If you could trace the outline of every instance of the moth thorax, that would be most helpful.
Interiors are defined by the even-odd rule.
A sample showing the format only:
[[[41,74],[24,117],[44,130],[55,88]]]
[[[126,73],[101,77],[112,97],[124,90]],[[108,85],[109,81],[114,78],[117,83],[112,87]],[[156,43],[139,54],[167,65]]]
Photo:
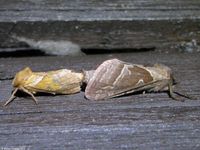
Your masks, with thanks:
[[[167,78],[171,78],[172,74],[172,72],[171,68],[170,68],[167,66],[160,64],[155,64],[154,66],[160,70],[160,71],[163,75],[164,76]]]
[[[147,68],[151,74],[154,79],[155,80],[170,79],[171,79],[172,75],[172,72],[170,68],[164,65],[160,64],[156,64],[152,67],[147,67]]]
[[[27,79],[28,78],[29,78],[32,73],[31,69],[28,67],[26,67],[26,68],[16,74],[14,79],[12,83],[14,87],[19,87],[19,86],[24,84],[24,83]]]

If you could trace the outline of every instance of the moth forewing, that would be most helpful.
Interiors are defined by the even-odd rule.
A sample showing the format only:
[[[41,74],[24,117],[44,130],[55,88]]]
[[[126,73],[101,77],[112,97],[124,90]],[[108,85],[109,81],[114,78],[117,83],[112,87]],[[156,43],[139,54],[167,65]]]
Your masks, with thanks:
[[[97,100],[104,99],[112,97],[114,97],[119,94],[129,91],[151,82],[153,81],[151,74],[140,65],[135,65],[127,63],[121,61],[116,59],[111,59],[113,60],[108,60],[104,62],[97,68],[89,82],[86,88],[85,93],[86,98],[91,99]]]
[[[40,79],[40,74],[35,73],[34,76],[34,81],[36,82],[32,82],[31,78],[30,81],[27,81],[26,88],[32,91],[39,92],[43,92],[55,94],[72,94],[80,91],[80,86],[83,79],[83,75],[80,73],[76,73],[66,69],[61,69],[61,70],[46,72],[44,76]],[[38,81],[37,79],[38,77]]]
[[[30,68],[27,67],[16,74],[14,79],[12,83],[15,90],[9,99],[4,105],[8,105],[15,97],[15,93],[19,90],[24,92],[31,96],[37,104],[37,100],[34,95],[35,94],[39,92],[49,93],[54,94],[73,94],[79,92],[80,92],[81,88],[80,87],[84,77],[83,73],[77,73],[67,69],[62,69],[54,71],[44,72],[32,72]]]
[[[133,93],[141,91],[149,91],[150,92],[151,91],[152,93],[154,86],[155,88],[155,84],[160,81],[155,81],[142,85],[137,86],[133,88],[132,87],[125,89],[122,91],[120,92],[119,90],[119,94],[114,95],[110,95],[112,96],[106,98],[106,99],[111,98],[117,97]]]

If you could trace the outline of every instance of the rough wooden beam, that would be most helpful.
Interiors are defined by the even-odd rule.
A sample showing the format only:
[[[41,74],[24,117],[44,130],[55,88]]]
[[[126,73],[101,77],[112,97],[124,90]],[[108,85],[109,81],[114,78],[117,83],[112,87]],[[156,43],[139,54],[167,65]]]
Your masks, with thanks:
[[[199,83],[200,69],[199,54],[184,54],[176,53],[167,55],[162,53],[149,52],[151,53],[118,54],[106,55],[95,55],[76,58],[74,57],[34,57],[12,58],[0,58],[0,149],[10,148],[25,149],[170,149],[199,149],[200,133],[200,87]],[[85,69],[94,69],[104,60],[115,57],[125,61],[144,64],[162,63],[167,65],[172,68],[175,76],[180,86],[191,95],[196,96],[198,100],[194,101],[188,100],[181,102],[170,99],[166,93],[159,93],[132,95],[116,98],[106,101],[90,101],[85,99],[83,92],[73,95],[60,95],[56,96],[48,95],[38,95],[39,104],[35,106],[30,97],[25,96],[17,98],[12,104],[5,108],[1,106],[9,96],[12,89],[11,84],[11,80],[6,78],[12,77],[15,73],[26,66],[30,66],[35,71],[44,71],[65,68],[78,70]]]
[[[1,0],[0,5],[1,14],[0,15],[0,21],[9,21],[13,22],[22,21],[39,21],[60,20],[64,21],[79,20],[87,21],[96,20],[160,20],[183,19],[199,19],[200,7],[200,2],[195,0],[189,0],[191,1],[183,0],[167,0],[169,1],[163,0],[156,1],[152,0],[142,0],[144,1],[136,0],[116,0],[104,1],[92,0],[94,1],[87,0],[81,1],[83,0],[67,0],[69,1],[62,0],[58,1],[50,0],[37,1],[31,0],[22,1],[24,0]]]
[[[52,39],[58,41],[63,40],[73,42],[77,44],[83,49],[131,49],[156,48],[159,50],[167,49],[168,51],[171,47],[188,51],[187,44],[193,44],[193,50],[198,52],[200,39],[199,36],[200,32],[199,28],[200,20],[200,2],[195,0],[188,1],[186,0],[181,0],[175,1],[171,0],[167,1],[163,0],[158,1],[148,0],[141,1],[139,0],[127,0],[96,1],[98,0],[91,1],[87,0],[83,1],[80,0],[76,1],[71,0],[67,1],[62,0],[60,1],[47,0],[39,1],[30,0],[26,1],[18,0],[1,0],[0,5],[0,47],[6,48],[11,47],[27,47],[27,45],[12,38],[12,35],[21,36],[35,40],[47,40]],[[5,51],[9,49],[4,49]]]
[[[198,47],[198,43],[200,38],[200,32],[199,27],[200,21],[196,20],[184,20],[180,21],[174,20],[168,21],[170,20],[146,21],[122,21],[118,20],[118,21],[73,21],[67,22],[63,21],[53,22],[28,22],[6,23],[1,23],[0,46],[5,48],[8,47],[27,47],[25,43],[20,42],[10,36],[15,35],[21,37],[23,37],[37,41],[44,40],[51,40],[58,41],[62,40],[67,41],[71,41],[79,45],[83,49],[134,49],[151,48],[164,49],[170,50],[175,48],[179,49],[181,44],[190,42],[194,39],[197,43],[196,47]]]

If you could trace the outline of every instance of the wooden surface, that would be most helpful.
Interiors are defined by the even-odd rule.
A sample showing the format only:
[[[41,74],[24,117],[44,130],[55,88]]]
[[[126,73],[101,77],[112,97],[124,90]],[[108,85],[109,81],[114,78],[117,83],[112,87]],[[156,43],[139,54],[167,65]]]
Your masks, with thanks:
[[[199,19],[200,7],[200,2],[196,0],[175,0],[161,0],[157,1],[151,0],[112,0],[108,1],[104,0],[100,1],[96,0],[67,0],[69,1],[61,0],[57,1],[51,0],[40,0],[36,1],[32,0],[1,0],[0,5],[1,14],[0,15],[0,20],[5,22],[10,21],[14,22],[19,21],[37,21],[60,20],[68,21],[71,20],[86,20],[90,21],[97,20],[153,20],[184,19]]]
[[[177,53],[171,54],[164,54],[152,52],[144,53],[119,54],[101,55],[93,55],[81,57],[36,57],[6,58],[0,58],[0,104],[3,104],[10,95],[12,90],[10,78],[18,71],[26,66],[30,66],[35,71],[45,71],[63,68],[78,70],[85,69],[94,69],[104,60],[112,58],[116,58],[133,63],[146,64],[162,63],[167,65],[173,69],[175,77],[184,91],[193,96],[196,96],[198,100],[194,101],[188,100],[184,102],[180,102],[170,99],[166,93],[156,93],[141,95],[132,95],[113,99],[106,101],[89,101],[84,98],[84,92],[73,95],[61,95],[57,96],[45,95],[36,96],[39,100],[39,105],[35,105],[29,97],[18,97],[12,104],[5,108],[0,105],[0,149],[12,148],[25,149],[123,149],[199,149],[200,147],[200,88],[199,80],[200,72],[200,54],[183,54]]]
[[[167,0],[161,0],[157,1],[151,0],[112,0],[108,1],[88,0],[70,0],[66,1],[62,0],[57,1],[51,0],[41,0],[37,1],[33,0],[0,0],[0,43],[1,51],[12,51],[19,47],[25,47],[28,46],[12,38],[12,35],[22,36],[28,38],[36,40],[47,40],[52,39],[56,41],[63,40],[71,41],[79,45],[83,49],[108,49],[121,49],[121,52],[125,48],[135,51],[145,48],[150,49],[154,48],[159,51],[180,50],[181,43],[187,43],[194,40],[199,44],[200,34],[199,28],[200,10],[200,1],[196,0]]]

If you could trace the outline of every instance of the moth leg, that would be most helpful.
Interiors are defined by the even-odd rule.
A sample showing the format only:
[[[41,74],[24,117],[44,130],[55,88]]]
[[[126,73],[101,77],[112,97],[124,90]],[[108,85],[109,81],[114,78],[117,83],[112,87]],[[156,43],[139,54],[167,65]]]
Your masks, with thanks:
[[[18,88],[16,88],[13,92],[10,98],[8,99],[4,105],[5,106],[6,106],[16,98],[16,96],[15,95],[18,90]]]
[[[177,100],[178,100],[175,96],[174,92],[173,91],[172,84],[170,83],[168,84],[168,88],[169,92],[168,90],[169,94],[169,95],[172,99]]]
[[[38,104],[38,101],[33,94],[23,87],[20,87],[20,89],[24,92],[28,94],[32,97],[34,102],[37,104]]]
[[[172,83],[171,81],[168,85],[169,91],[169,96],[173,99],[178,101],[182,101],[183,102],[185,100],[181,100],[174,96],[176,95],[173,93],[177,93],[176,94],[178,93],[173,91]],[[180,95],[179,93],[178,95]],[[184,97],[184,96],[183,95],[183,97]]]

